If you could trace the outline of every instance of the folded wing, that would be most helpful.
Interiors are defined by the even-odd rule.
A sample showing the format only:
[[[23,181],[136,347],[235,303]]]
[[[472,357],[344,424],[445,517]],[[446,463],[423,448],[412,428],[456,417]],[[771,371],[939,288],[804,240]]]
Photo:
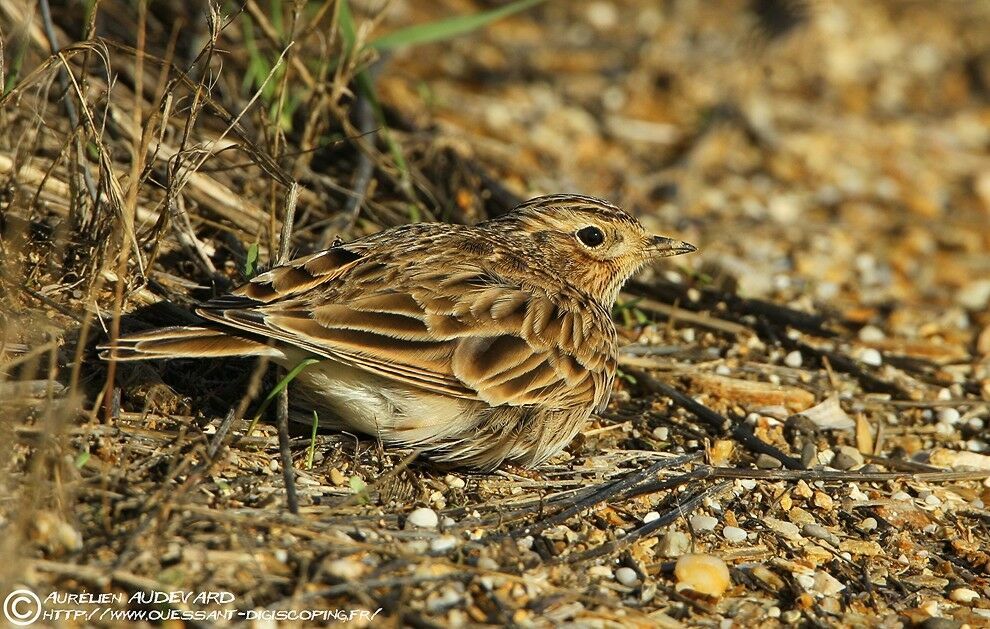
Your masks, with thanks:
[[[295,345],[315,354],[435,392],[460,398],[481,400],[491,405],[567,407],[595,405],[598,409],[606,404],[614,370],[614,330],[605,311],[592,302],[579,302],[580,297],[552,298],[543,290],[510,282],[478,263],[462,263],[454,267],[429,262],[403,264],[392,258],[387,265],[375,253],[338,247],[266,272],[228,296],[208,303],[197,312],[205,318],[221,324]]]

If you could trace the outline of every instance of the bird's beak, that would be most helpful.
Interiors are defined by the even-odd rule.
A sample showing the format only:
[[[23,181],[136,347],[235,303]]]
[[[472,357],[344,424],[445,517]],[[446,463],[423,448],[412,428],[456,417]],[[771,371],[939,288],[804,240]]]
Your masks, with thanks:
[[[697,247],[688,243],[661,236],[652,236],[648,249],[653,258],[666,257],[689,253],[696,251]]]

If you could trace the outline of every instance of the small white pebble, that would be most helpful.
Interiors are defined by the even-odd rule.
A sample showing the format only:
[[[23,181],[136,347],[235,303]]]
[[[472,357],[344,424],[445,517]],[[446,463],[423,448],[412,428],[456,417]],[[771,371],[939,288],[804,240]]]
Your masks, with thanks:
[[[683,340],[688,343],[693,343],[696,339],[696,333],[694,328],[685,328],[681,330],[680,334]]]
[[[495,571],[499,569],[499,564],[493,559],[489,557],[480,557],[477,562],[477,568],[484,570]]]
[[[715,517],[700,515],[694,515],[689,518],[693,529],[697,532],[709,531],[714,529],[718,523],[718,521]]]
[[[615,572],[615,579],[620,583],[627,586],[632,586],[637,584],[639,580],[636,572],[632,569],[628,567],[620,567]]]
[[[860,353],[859,357],[860,361],[867,365],[874,366],[878,366],[882,365],[883,361],[881,353],[877,350],[873,348],[865,348]]]
[[[667,441],[669,437],[669,427],[658,427],[653,430],[653,436],[661,441]]]
[[[753,490],[757,485],[757,481],[754,479],[739,479],[738,483],[740,487],[746,490]]]
[[[456,547],[457,543],[457,538],[452,535],[442,535],[430,541],[430,550],[439,553],[446,552]]]
[[[903,491],[898,491],[891,495],[891,499],[901,501],[911,501],[914,499],[910,495]]]
[[[950,600],[954,602],[966,604],[972,603],[980,598],[979,593],[969,588],[961,587],[952,590],[949,595]]]
[[[715,369],[715,375],[727,376],[731,375],[732,371],[729,367],[723,364],[719,364]]]
[[[274,552],[274,556],[276,560],[280,563],[286,563],[288,559],[288,552],[284,549],[276,549]]]
[[[779,618],[781,614],[781,609],[776,606],[771,606],[766,612],[767,616],[771,618]]]
[[[452,518],[448,516],[444,516],[441,521],[442,526],[446,529],[451,527],[455,525],[456,521]]]
[[[801,352],[797,350],[794,350],[787,354],[784,359],[784,364],[789,367],[793,368],[797,368],[801,367],[803,362]]]
[[[406,521],[407,525],[420,528],[436,528],[440,522],[437,514],[433,509],[427,508],[419,508],[412,511],[407,517]]]
[[[986,442],[978,439],[971,439],[966,442],[966,449],[972,452],[984,452],[990,448]]]
[[[722,533],[726,540],[732,543],[739,543],[744,542],[747,538],[747,532],[739,527],[727,526],[723,528]]]
[[[859,525],[859,528],[861,531],[868,532],[875,530],[878,526],[878,521],[872,517],[868,517],[861,521]]]
[[[607,566],[599,565],[588,567],[587,573],[590,577],[597,578],[604,578],[611,579],[614,577],[612,569]]]
[[[942,401],[946,401],[951,400],[953,396],[951,391],[947,388],[943,388],[939,390],[936,399]]]
[[[938,411],[938,422],[953,425],[960,421],[961,416],[958,410],[954,408],[948,407]]]
[[[461,478],[454,475],[447,475],[444,480],[448,487],[455,489],[460,489],[465,487],[465,481]]]
[[[941,506],[942,502],[937,496],[933,495],[927,495],[924,500],[925,504],[932,507],[936,507]]]
[[[516,544],[519,549],[527,551],[532,549],[535,540],[532,535],[528,535],[521,538],[516,541]]]
[[[655,511],[651,511],[644,516],[642,520],[643,523],[648,523],[656,520],[660,518],[660,514]]]
[[[883,331],[875,326],[867,325],[860,330],[858,334],[859,339],[864,342],[876,342],[884,340],[885,334]]]
[[[771,384],[776,385],[780,385],[781,383],[780,377],[776,374],[771,374],[768,378],[768,380]]]
[[[967,420],[967,427],[971,430],[975,432],[979,432],[983,430],[985,426],[985,423],[983,419],[978,417],[974,417]]]

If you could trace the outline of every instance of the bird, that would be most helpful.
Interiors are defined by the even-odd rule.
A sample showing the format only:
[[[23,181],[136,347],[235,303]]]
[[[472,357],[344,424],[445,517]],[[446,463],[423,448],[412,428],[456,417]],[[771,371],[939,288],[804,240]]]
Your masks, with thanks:
[[[364,433],[389,444],[416,448],[434,462],[491,472],[504,463],[523,468],[537,467],[566,447],[594,413],[606,409],[617,367],[617,333],[610,315],[622,285],[644,265],[664,257],[697,251],[695,245],[649,233],[636,218],[609,202],[586,195],[558,194],[533,198],[502,215],[474,225],[420,223],[397,226],[293,260],[257,275],[228,294],[203,303],[194,310],[202,324],[167,327],[130,334],[101,347],[103,358],[118,361],[157,359],[265,356],[289,370],[314,358],[293,380],[293,402],[316,412],[321,426]]]

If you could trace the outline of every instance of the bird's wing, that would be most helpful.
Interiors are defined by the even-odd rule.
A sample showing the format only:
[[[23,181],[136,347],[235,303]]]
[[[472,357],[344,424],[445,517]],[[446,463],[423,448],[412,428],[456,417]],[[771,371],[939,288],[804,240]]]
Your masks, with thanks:
[[[615,333],[607,314],[599,305],[552,297],[542,290],[506,281],[477,263],[444,264],[433,261],[419,265],[390,258],[384,261],[372,252],[350,251],[347,245],[282,266],[258,277],[229,296],[207,303],[197,312],[206,319],[277,340],[410,385],[456,397],[481,400],[491,405],[603,406],[608,397],[615,368]]]

